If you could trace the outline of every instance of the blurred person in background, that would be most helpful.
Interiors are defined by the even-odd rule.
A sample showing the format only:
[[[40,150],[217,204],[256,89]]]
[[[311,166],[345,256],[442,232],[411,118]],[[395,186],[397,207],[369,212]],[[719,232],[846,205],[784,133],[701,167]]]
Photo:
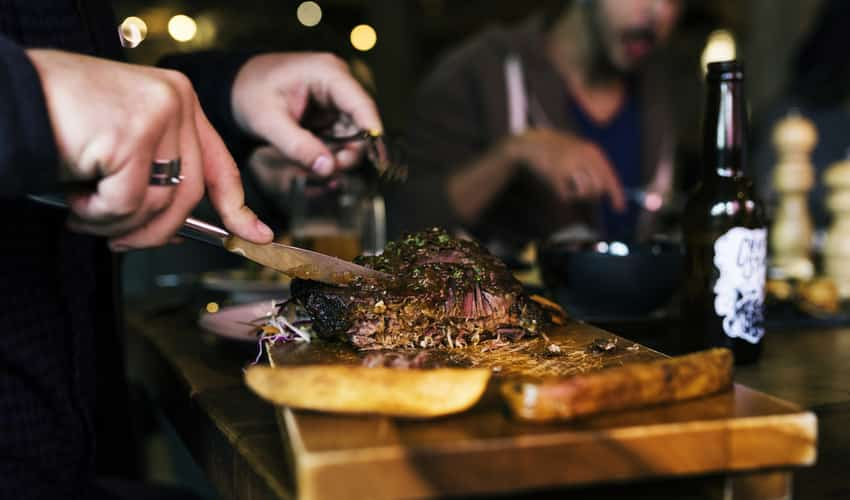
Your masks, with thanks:
[[[576,0],[564,3],[556,12],[537,14],[515,29],[494,28],[478,35],[444,57],[419,89],[408,131],[410,175],[407,185],[388,193],[390,235],[434,224],[467,230],[505,257],[529,242],[569,227],[585,228],[596,235],[627,239],[652,231],[650,217],[640,216],[630,200],[647,191],[652,209],[672,192],[674,136],[664,73],[650,59],[670,36],[680,12],[679,0]]]
[[[815,183],[809,195],[809,206],[815,227],[826,227],[829,222],[829,213],[823,203],[828,193],[822,181],[822,174],[832,163],[847,159],[850,152],[850,55],[845,47],[847,34],[850,29],[850,3],[843,0],[826,0],[808,34],[801,43],[793,60],[785,94],[775,101],[755,128],[751,176],[763,201],[769,206],[775,205],[776,195],[773,186],[773,173],[778,160],[772,134],[777,123],[793,111],[812,121],[818,133],[817,143],[811,154],[811,160],[815,170]]]
[[[361,151],[354,145],[333,153],[298,123],[309,100],[349,113],[361,128],[382,129],[374,103],[352,79],[345,65],[332,56],[309,54],[228,55],[216,53],[186,54],[164,60],[165,70],[122,63],[116,23],[107,1],[11,0],[0,7],[0,200],[0,346],[0,498],[168,498],[165,491],[147,490],[139,485],[95,484],[96,464],[110,446],[126,456],[105,454],[107,459],[120,461],[131,452],[122,375],[114,252],[167,243],[206,190],[227,229],[259,244],[273,240],[272,231],[246,206],[239,173],[225,142],[235,151],[256,141],[268,141],[293,162],[321,177],[355,164]],[[83,183],[89,190],[68,195],[68,213],[28,202],[27,195],[64,192]],[[152,163],[179,164],[182,181],[151,185]],[[106,426],[125,430],[112,442],[101,442],[96,454],[95,436]]]

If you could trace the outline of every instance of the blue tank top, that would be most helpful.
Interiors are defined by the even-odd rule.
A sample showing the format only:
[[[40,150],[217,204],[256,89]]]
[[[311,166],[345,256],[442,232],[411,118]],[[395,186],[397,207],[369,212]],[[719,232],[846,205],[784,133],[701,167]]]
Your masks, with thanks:
[[[620,109],[610,121],[600,125],[592,120],[573,97],[569,96],[569,112],[577,127],[577,134],[587,140],[596,144],[603,152],[615,170],[625,190],[641,188],[641,168],[642,146],[640,110],[633,92],[629,89],[626,94],[626,98]],[[610,239],[629,240],[634,238],[639,210],[635,204],[627,203],[626,212],[616,213],[607,199],[601,203],[602,230],[606,233],[602,236]]]

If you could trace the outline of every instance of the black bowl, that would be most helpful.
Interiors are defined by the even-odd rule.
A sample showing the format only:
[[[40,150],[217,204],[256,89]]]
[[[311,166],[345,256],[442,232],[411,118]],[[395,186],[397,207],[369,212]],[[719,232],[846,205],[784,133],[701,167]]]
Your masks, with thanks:
[[[662,241],[637,244],[612,241],[547,242],[539,247],[538,258],[544,284],[558,302],[571,314],[578,317],[611,318],[644,316],[662,308],[670,303],[680,284],[683,255],[680,245]]]

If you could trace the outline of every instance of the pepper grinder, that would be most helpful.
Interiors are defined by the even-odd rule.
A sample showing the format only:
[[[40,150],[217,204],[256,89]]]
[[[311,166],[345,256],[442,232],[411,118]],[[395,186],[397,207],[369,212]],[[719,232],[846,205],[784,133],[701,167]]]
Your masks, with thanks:
[[[774,171],[773,185],[777,193],[779,201],[774,222],[770,230],[771,266],[771,274],[787,279],[810,280],[814,274],[814,266],[810,256],[813,238],[813,226],[808,206],[808,194],[814,184],[814,170],[810,160],[810,155],[817,141],[817,132],[812,122],[796,112],[791,112],[774,127],[773,142],[778,154],[778,163]]]
[[[823,180],[829,191],[826,202],[826,206],[832,215],[832,224],[827,232],[823,253],[825,274],[836,283],[840,299],[850,299],[850,158],[833,164],[826,170]]]

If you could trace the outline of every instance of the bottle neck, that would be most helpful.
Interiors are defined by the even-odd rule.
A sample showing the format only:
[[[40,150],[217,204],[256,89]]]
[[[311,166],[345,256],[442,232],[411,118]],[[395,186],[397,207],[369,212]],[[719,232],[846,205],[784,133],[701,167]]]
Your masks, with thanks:
[[[739,79],[726,80],[722,79],[708,80],[706,109],[703,134],[704,134],[703,173],[704,178],[735,177],[742,175],[744,170],[747,152],[747,119],[743,89],[743,82]]]

